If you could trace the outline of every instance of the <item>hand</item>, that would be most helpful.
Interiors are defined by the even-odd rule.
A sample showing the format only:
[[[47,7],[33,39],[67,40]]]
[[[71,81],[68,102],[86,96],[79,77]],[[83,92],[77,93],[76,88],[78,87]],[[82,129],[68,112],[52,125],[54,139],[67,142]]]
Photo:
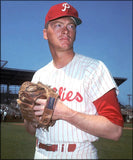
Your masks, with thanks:
[[[56,103],[56,106],[55,106],[53,115],[52,120],[55,120],[64,119],[65,116],[69,116],[68,117],[72,115],[67,115],[68,111],[70,110],[72,109],[70,109],[64,104],[63,103],[59,98]],[[41,117],[43,114],[44,108],[46,107],[47,101],[46,99],[37,99],[36,104],[33,109],[34,109],[35,113],[35,114],[38,118],[42,118]]]
[[[37,99],[36,104],[33,109],[34,111],[36,116],[41,117],[43,114],[44,109],[46,105],[47,101],[46,99]]]
[[[43,114],[43,112],[46,106],[47,102],[47,100],[45,99],[37,99],[36,102],[36,104],[33,109],[35,111],[35,115],[39,118],[41,118],[41,117]],[[52,120],[56,120],[61,119],[62,113],[64,113],[65,112],[66,114],[65,109],[63,103],[62,104],[61,100],[58,99],[56,103],[56,105],[54,109],[54,113],[52,119]]]

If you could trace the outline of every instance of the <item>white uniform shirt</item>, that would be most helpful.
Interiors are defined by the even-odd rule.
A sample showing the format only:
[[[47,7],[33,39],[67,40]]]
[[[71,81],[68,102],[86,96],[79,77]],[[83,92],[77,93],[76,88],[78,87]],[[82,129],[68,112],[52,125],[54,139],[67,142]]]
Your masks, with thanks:
[[[93,103],[93,101],[94,101],[102,96],[107,92],[113,88],[117,88],[116,84],[105,65],[100,61],[87,57],[83,56],[79,54],[75,54],[75,55],[71,62],[64,67],[59,69],[55,68],[52,61],[48,64],[36,72],[33,77],[32,82],[36,83],[40,81],[44,84],[50,85],[52,88],[56,88],[58,93],[59,93],[64,104],[68,106],[70,108],[79,112],[84,113],[90,115],[96,115],[97,111]],[[40,142],[46,144],[69,143],[89,142],[93,142],[97,140],[98,138],[79,129],[67,122],[62,120],[57,120],[54,126],[49,128],[49,132],[45,131],[42,129],[37,129],[36,132],[36,136]]]

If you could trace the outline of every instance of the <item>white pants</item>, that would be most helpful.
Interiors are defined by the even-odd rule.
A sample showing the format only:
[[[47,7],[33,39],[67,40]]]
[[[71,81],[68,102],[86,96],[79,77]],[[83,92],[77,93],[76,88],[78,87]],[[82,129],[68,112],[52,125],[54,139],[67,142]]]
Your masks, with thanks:
[[[87,143],[76,143],[76,149],[72,152],[68,152],[68,143],[64,144],[64,150],[62,153],[61,148],[62,144],[58,144],[58,146],[59,146],[57,151],[53,152],[54,151],[47,151],[44,149],[42,149],[37,146],[36,147],[35,156],[34,154],[34,159],[98,159],[97,155],[97,151],[95,147],[90,143],[86,142]]]

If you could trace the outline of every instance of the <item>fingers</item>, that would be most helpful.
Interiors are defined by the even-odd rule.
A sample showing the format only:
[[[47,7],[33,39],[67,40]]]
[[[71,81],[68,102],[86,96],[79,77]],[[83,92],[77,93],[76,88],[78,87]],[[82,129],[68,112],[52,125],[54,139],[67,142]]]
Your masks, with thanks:
[[[44,109],[46,105],[47,100],[45,99],[37,99],[36,102],[36,104],[33,108],[34,111],[36,116],[42,116],[44,111]]]
[[[46,105],[47,100],[45,99],[37,99],[36,102],[37,104],[41,104]]]
[[[43,113],[45,106],[43,105],[35,105],[33,108],[34,111],[36,116],[42,116],[43,114]]]
[[[35,111],[35,115],[40,117],[41,116],[43,115],[43,111],[39,110],[41,111]]]
[[[42,105],[38,106],[34,106],[34,108],[33,108],[36,116],[42,116],[43,114],[44,108],[46,108]]]
[[[43,105],[35,105],[33,108],[34,111],[43,110],[44,110],[45,106]]]

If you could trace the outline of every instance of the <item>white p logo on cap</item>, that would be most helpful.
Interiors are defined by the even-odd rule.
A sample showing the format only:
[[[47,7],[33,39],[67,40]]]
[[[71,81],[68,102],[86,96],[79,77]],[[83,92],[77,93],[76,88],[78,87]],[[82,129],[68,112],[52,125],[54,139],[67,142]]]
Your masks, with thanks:
[[[65,8],[62,9],[63,12],[66,11],[67,8],[70,8],[70,5],[68,3],[64,3],[61,5]]]

